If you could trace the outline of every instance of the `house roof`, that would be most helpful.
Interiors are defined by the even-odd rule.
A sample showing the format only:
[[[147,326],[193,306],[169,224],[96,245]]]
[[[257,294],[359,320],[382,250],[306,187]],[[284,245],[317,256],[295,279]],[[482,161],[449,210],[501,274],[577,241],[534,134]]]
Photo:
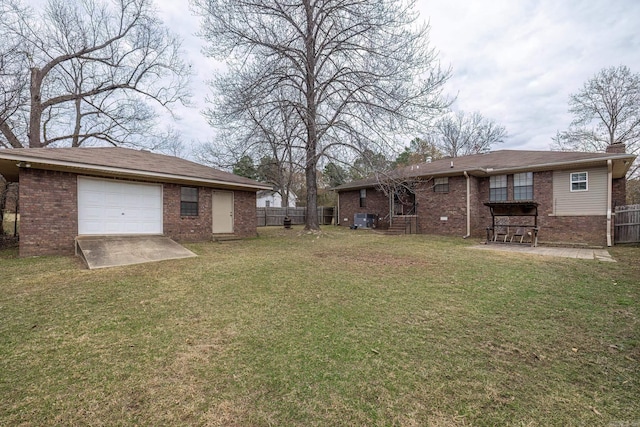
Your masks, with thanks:
[[[636,157],[631,154],[545,151],[500,150],[487,153],[451,158],[442,159],[427,163],[417,164],[394,170],[386,174],[381,174],[341,185],[333,189],[337,191],[351,190],[376,186],[382,181],[389,180],[398,180],[463,175],[465,171],[470,175],[479,177],[512,173],[570,169],[602,166],[606,166],[608,160],[612,160],[612,172],[614,178],[623,178]]]
[[[0,149],[0,173],[9,181],[17,181],[19,167],[30,167],[40,169],[55,170],[90,175],[133,178],[142,180],[194,184],[205,186],[249,190],[271,189],[272,186],[180,158],[161,154],[119,147],[89,147],[85,148],[42,148]]]

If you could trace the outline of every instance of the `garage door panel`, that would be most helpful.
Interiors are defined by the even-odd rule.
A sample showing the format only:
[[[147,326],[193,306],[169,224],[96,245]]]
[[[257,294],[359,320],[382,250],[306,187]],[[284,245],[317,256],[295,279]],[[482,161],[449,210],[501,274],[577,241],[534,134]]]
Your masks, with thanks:
[[[163,220],[162,189],[161,185],[136,183],[121,181],[113,181],[80,177],[78,177],[78,234],[162,234],[163,230],[162,222]]]

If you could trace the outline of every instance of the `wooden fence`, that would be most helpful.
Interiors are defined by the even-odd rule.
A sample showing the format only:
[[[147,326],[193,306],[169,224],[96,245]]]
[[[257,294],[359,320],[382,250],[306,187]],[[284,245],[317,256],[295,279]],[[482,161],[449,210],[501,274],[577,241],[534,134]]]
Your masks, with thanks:
[[[284,223],[284,218],[286,217],[290,218],[293,225],[300,224],[304,224],[306,219],[306,207],[300,207],[292,208],[290,207],[257,207],[257,222],[258,226],[282,226]],[[318,214],[320,225],[329,225],[333,224],[335,208],[333,207],[318,207]]]
[[[615,243],[640,243],[640,204],[635,205],[617,206],[615,210],[615,226],[614,239]]]

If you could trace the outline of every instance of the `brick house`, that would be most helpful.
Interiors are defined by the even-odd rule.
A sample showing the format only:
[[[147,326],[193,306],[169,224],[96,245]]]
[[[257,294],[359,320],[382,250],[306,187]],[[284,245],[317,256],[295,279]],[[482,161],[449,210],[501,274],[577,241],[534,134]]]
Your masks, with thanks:
[[[179,158],[143,151],[114,147],[88,148],[0,149],[0,173],[10,182],[19,182],[20,243],[19,248],[21,256],[52,254],[73,254],[75,238],[82,235],[132,235],[161,234],[180,241],[205,241],[219,235],[247,237],[256,235],[256,192],[271,186]]]
[[[484,204],[501,203],[515,205],[527,202],[537,209],[538,238],[540,242],[600,245],[612,245],[613,228],[612,213],[616,205],[625,205],[625,175],[636,157],[625,153],[624,144],[613,144],[603,153],[503,150],[418,164],[395,170],[383,177],[371,178],[344,184],[335,188],[339,195],[338,216],[340,225],[352,226],[356,214],[373,214],[377,218],[376,227],[384,229],[400,222],[407,232],[468,237],[485,237],[493,219],[490,207]],[[504,226],[525,220],[521,218],[502,218]]]

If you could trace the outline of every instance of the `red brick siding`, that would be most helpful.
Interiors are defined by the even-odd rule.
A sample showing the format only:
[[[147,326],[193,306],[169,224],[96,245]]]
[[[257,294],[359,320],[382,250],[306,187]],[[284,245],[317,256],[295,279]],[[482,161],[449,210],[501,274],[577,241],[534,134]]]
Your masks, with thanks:
[[[626,205],[626,178],[620,179],[613,179],[612,184],[612,208],[614,211],[616,206]]]
[[[204,187],[198,187],[198,216],[181,216],[181,191],[182,185],[172,184],[163,184],[163,230],[165,235],[179,241],[202,241],[211,239],[212,227],[212,218],[211,189]]]
[[[29,256],[53,254],[69,255],[74,253],[74,240],[78,232],[77,185],[77,174],[31,169],[21,169],[19,191],[21,223],[20,228],[20,256]],[[163,188],[163,231],[165,235],[180,241],[199,241],[210,240],[212,236],[212,209],[211,200],[213,188],[199,187],[199,215],[194,217],[184,217],[180,215],[180,191],[181,185],[164,183]],[[256,213],[256,193],[251,191],[234,191],[234,234],[240,237],[255,236],[257,224]]]
[[[246,191],[234,191],[234,234],[240,237],[253,237],[257,235],[257,219],[256,196],[256,192]]]
[[[553,173],[549,171],[534,173],[534,200],[539,204],[538,209],[539,242],[599,245],[606,245],[606,216],[553,216]],[[418,229],[420,233],[459,236],[466,235],[466,178],[463,176],[449,177],[449,193],[435,193],[432,188],[432,181],[422,182],[416,189],[416,196],[418,220]],[[492,220],[489,208],[483,205],[489,201],[489,177],[481,178],[470,176],[471,210],[471,236],[478,238],[486,237],[486,227],[491,225]],[[389,208],[387,196],[372,189],[367,189],[367,208],[359,208],[359,190],[341,192],[339,196],[341,225],[350,225],[353,220],[353,215],[358,212],[377,213],[382,217],[386,216]],[[624,204],[625,194],[625,179],[613,180],[612,209],[617,205]],[[513,200],[513,174],[507,174],[508,200]],[[532,224],[533,218],[511,218],[513,224]],[[447,220],[443,221],[439,218],[447,216]]]
[[[365,207],[360,207],[360,190],[346,191],[339,193],[339,213],[338,224],[344,226],[349,226],[353,225],[354,215],[357,213],[362,213],[375,214],[379,219],[377,224],[377,228],[387,228],[389,224],[388,218],[389,210],[389,197],[382,191],[375,188],[366,188],[366,196]]]
[[[20,243],[19,249],[20,257],[54,254],[74,254],[74,240],[77,235],[78,226],[77,219],[77,175],[69,173],[31,169],[20,169],[19,181]]]
[[[534,180],[534,199],[538,204],[538,225],[540,229],[538,236],[540,242],[600,245],[606,245],[606,216],[553,216],[553,174],[550,170],[543,172],[535,172],[533,176]],[[479,192],[481,199],[477,202],[481,209],[481,226],[474,230],[474,235],[484,231],[484,227],[491,225],[491,217],[489,209],[482,204],[489,200],[489,178],[479,178],[480,188]],[[513,201],[513,175],[508,175],[508,199]],[[521,218],[512,218],[510,223],[529,223],[529,219]]]
[[[443,235],[457,235],[462,236],[466,234],[466,178],[463,176],[457,176],[448,178],[449,188],[449,192],[445,193],[434,192],[433,187],[433,180],[429,180],[420,184],[416,189],[416,196],[418,220],[418,228],[421,233]],[[447,220],[443,220],[444,216]]]

